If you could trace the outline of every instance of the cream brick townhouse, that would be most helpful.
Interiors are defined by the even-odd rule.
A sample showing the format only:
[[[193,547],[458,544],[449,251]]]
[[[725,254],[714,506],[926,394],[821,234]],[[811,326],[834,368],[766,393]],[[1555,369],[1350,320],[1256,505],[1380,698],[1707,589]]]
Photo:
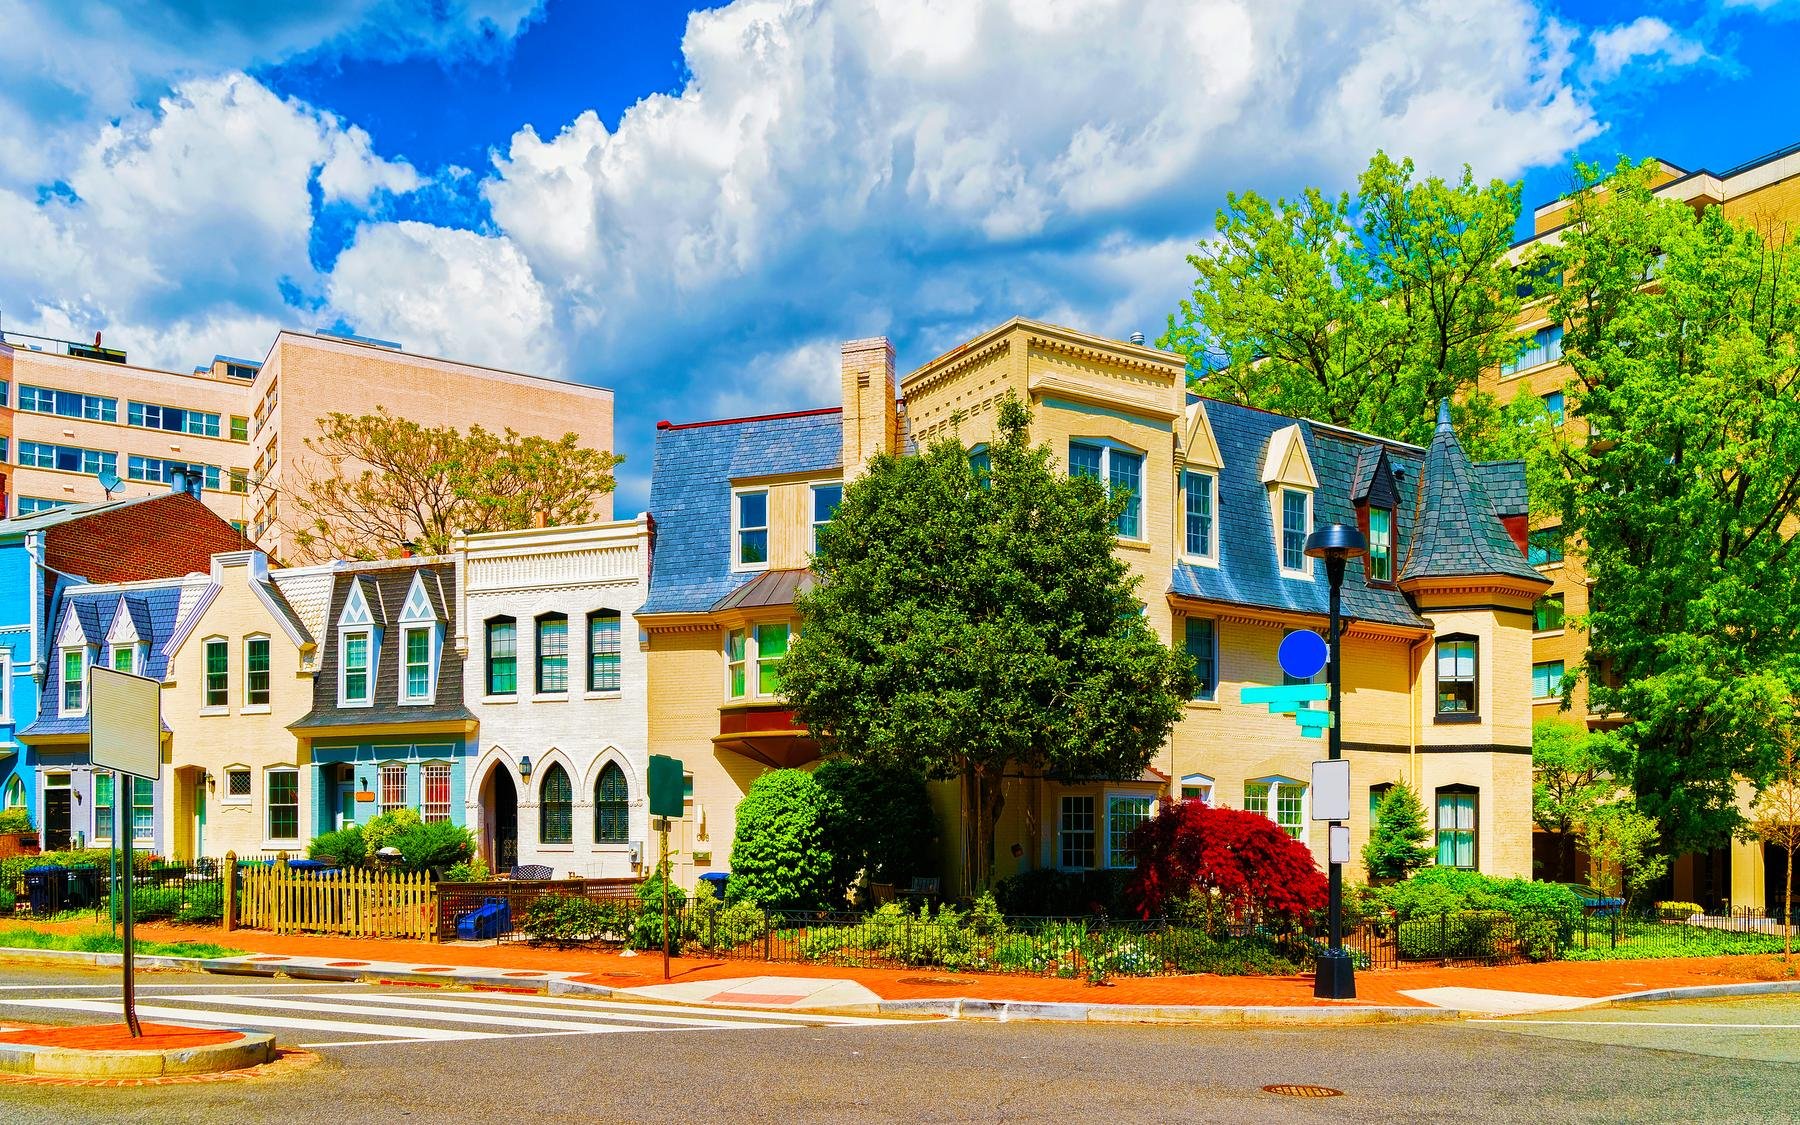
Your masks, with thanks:
[[[1034,868],[1090,869],[1124,865],[1123,835],[1150,814],[1157,795],[1195,797],[1265,813],[1324,859],[1325,833],[1310,822],[1307,779],[1323,743],[1303,738],[1290,718],[1238,703],[1241,686],[1282,682],[1275,649],[1292,629],[1324,630],[1327,594],[1323,567],[1301,551],[1312,528],[1332,521],[1361,525],[1371,550],[1351,564],[1345,583],[1344,736],[1358,794],[1351,825],[1359,848],[1384,788],[1403,779],[1419,789],[1431,813],[1439,862],[1504,875],[1530,875],[1531,607],[1548,584],[1524,559],[1527,513],[1522,465],[1470,463],[1445,418],[1427,449],[1189,395],[1182,357],[1051,325],[1014,319],[924,364],[896,384],[892,348],[885,339],[851,341],[842,348],[842,406],[751,418],[659,424],[649,511],[655,537],[648,600],[637,616],[648,646],[650,751],[682,758],[694,784],[678,840],[681,875],[728,870],[736,804],[767,768],[813,766],[820,752],[780,697],[780,663],[801,624],[792,610],[817,533],[867,458],[956,434],[979,456],[1007,393],[1031,404],[1033,441],[1048,443],[1066,471],[1091,474],[1132,497],[1118,525],[1117,549],[1140,579],[1148,617],[1161,636],[1189,651],[1203,684],[1177,729],[1142,776],[1067,786],[1026,774],[1010,778],[995,847],[998,874]],[[933,787],[942,820],[940,873],[955,887],[970,864],[965,795],[951,782]]]
[[[465,656],[464,689],[467,707],[478,721],[477,749],[468,764],[466,821],[478,834],[482,855],[494,870],[504,872],[521,863],[547,866],[558,876],[619,878],[643,874],[656,860],[646,849],[649,831],[645,786],[648,757],[646,663],[635,616],[644,599],[650,558],[648,519],[462,536],[454,548],[461,599],[456,649]]]

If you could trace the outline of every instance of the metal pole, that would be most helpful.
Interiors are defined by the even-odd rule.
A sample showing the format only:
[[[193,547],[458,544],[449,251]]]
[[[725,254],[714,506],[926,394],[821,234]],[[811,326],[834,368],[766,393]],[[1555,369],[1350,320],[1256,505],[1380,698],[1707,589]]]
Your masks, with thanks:
[[[663,956],[663,974],[665,981],[671,978],[670,953],[671,938],[669,920],[669,876],[668,851],[668,817],[663,817],[661,823],[661,849]]]
[[[143,1034],[139,1023],[135,1005],[134,960],[134,915],[132,898],[134,868],[132,844],[132,827],[129,817],[121,818],[121,792],[134,796],[134,791],[123,787],[129,776],[120,771],[114,771],[113,815],[115,840],[119,842],[122,858],[123,878],[121,899],[123,918],[122,966],[123,974],[123,1002],[125,1021],[133,1038],[140,1038]]]
[[[1328,860],[1328,954],[1315,976],[1315,997],[1348,1000],[1356,996],[1353,964],[1342,946],[1342,864]],[[1326,556],[1326,568],[1329,585],[1328,669],[1330,724],[1327,731],[1328,759],[1335,760],[1342,758],[1341,704],[1341,590],[1347,559],[1342,552]],[[1328,837],[1340,826],[1342,821],[1328,821]]]

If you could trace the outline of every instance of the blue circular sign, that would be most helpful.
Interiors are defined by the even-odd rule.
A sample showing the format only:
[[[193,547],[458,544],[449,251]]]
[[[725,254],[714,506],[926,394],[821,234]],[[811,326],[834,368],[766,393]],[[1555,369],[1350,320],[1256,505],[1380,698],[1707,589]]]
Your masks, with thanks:
[[[1290,677],[1300,680],[1309,680],[1323,669],[1327,661],[1328,652],[1325,640],[1317,633],[1308,629],[1294,631],[1284,638],[1278,649],[1278,660],[1283,671]]]

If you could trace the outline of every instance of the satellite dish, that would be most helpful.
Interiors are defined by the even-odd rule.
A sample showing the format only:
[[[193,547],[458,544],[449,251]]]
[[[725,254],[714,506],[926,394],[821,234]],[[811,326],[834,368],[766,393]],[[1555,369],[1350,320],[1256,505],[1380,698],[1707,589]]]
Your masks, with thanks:
[[[114,471],[104,470],[98,476],[98,480],[110,500],[112,493],[121,487],[122,481]]]

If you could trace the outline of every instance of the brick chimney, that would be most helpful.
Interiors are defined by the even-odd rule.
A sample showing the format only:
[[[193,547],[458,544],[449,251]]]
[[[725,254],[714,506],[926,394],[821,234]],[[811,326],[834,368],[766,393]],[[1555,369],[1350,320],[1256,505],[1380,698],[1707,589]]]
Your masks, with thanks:
[[[846,482],[860,475],[870,458],[878,453],[895,451],[897,447],[896,387],[893,346],[885,336],[844,342],[841,349],[841,380],[843,400],[842,440],[842,462]]]

